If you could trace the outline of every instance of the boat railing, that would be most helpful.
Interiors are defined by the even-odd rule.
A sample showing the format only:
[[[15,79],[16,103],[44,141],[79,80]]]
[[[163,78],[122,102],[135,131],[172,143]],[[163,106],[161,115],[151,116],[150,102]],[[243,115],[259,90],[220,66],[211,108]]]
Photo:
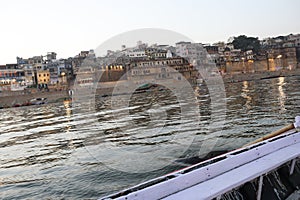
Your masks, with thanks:
[[[188,191],[209,183],[209,181],[219,180],[222,176],[226,177],[226,174],[230,174],[237,177],[228,180],[224,180],[224,184],[210,191],[201,191],[203,197],[210,199],[215,198],[228,191],[238,186],[261,176],[271,170],[275,169],[281,165],[300,156],[300,151],[297,150],[300,148],[300,132],[297,132],[295,128],[299,128],[299,117],[298,117],[292,128],[290,126],[289,130],[275,136],[241,148],[205,161],[146,182],[104,198],[102,199],[122,199],[126,200],[133,199],[159,199],[171,197],[182,194],[188,195],[190,193],[184,194]],[[264,164],[264,166],[255,167],[255,162],[260,162]],[[289,155],[276,158],[276,152],[281,155],[286,153]],[[245,170],[247,174],[243,176],[237,173],[244,172],[237,169]],[[271,160],[268,162],[263,162],[265,158]],[[245,169],[245,166],[253,168]]]

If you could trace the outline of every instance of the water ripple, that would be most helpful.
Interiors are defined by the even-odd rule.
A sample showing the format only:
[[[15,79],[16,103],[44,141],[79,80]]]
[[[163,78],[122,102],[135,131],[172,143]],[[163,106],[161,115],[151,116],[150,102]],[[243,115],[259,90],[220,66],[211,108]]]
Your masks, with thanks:
[[[299,114],[300,106],[300,80],[298,76],[289,78],[280,78],[251,82],[234,83],[226,85],[227,110],[219,110],[211,128],[212,117],[211,99],[207,89],[203,88],[198,90],[195,100],[189,99],[185,102],[178,102],[173,94],[169,91],[156,91],[152,93],[141,93],[133,94],[128,107],[112,108],[109,97],[102,98],[97,96],[95,110],[91,111],[83,109],[79,106],[67,107],[60,103],[29,107],[1,109],[0,122],[0,198],[14,199],[51,198],[56,199],[64,198],[69,199],[96,198],[163,174],[167,173],[184,166],[167,154],[163,156],[155,154],[155,149],[165,149],[169,152],[177,152],[183,150],[173,148],[173,144],[180,144],[185,136],[193,139],[189,149],[182,153],[181,159],[188,159],[192,156],[198,156],[202,145],[208,139],[216,141],[214,150],[228,150],[236,148],[293,121],[294,116]],[[140,152],[153,152],[153,157],[169,160],[171,164],[162,169],[143,174],[131,174],[118,171],[112,169],[101,162],[102,157],[95,159],[91,154],[98,149],[104,150],[107,157],[111,155],[111,149],[102,149],[106,144],[115,145],[126,150],[133,149]],[[182,113],[181,106],[188,106],[190,101],[195,101],[199,109],[199,121],[195,120],[196,116],[191,112]],[[122,157],[116,160],[114,164],[122,165]],[[218,121],[224,117],[226,121]]]

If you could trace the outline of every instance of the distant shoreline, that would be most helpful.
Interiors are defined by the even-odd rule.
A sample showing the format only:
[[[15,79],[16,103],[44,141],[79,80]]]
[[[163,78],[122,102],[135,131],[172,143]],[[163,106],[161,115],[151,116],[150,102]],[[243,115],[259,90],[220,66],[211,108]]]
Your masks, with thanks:
[[[230,83],[246,81],[252,81],[266,79],[281,77],[285,77],[294,76],[300,75],[300,68],[295,68],[297,69],[289,70],[271,71],[258,72],[248,73],[227,74],[223,75],[223,79],[224,83]]]
[[[24,105],[32,99],[39,98],[47,98],[47,103],[63,102],[64,99],[69,99],[70,97],[67,90],[55,91],[39,91],[33,90],[34,92],[19,91],[17,92],[0,92],[0,107],[5,108],[18,106],[24,104]],[[245,81],[251,81],[267,79],[280,77],[284,77],[295,76],[300,75],[300,68],[296,68],[298,69],[290,70],[273,71],[246,73],[228,74],[222,75],[223,80],[225,84],[235,83]],[[106,87],[102,87],[98,88],[96,94],[100,96],[110,96],[114,89],[115,83],[105,83]]]
[[[29,94],[23,94],[19,92],[13,92],[9,93],[12,95],[5,95],[4,97],[2,93],[0,93],[0,106],[6,108],[11,107],[15,107],[20,106],[29,102],[30,102],[31,99],[42,98],[47,98],[47,102],[50,103],[58,102],[64,100],[62,99],[68,98],[68,95],[66,91],[51,91],[47,92],[40,92]]]

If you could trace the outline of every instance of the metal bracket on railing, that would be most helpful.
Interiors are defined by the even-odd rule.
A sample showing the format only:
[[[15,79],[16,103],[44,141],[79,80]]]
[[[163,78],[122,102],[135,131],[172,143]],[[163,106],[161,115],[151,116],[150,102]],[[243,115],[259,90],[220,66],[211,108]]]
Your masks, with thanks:
[[[255,199],[260,200],[261,200],[261,196],[263,183],[263,175],[259,177],[259,181],[257,193],[257,198]]]
[[[294,171],[296,160],[297,159],[293,159],[291,165],[289,175],[292,175]]]
[[[300,116],[296,116],[295,119],[294,127],[298,130],[300,129]]]

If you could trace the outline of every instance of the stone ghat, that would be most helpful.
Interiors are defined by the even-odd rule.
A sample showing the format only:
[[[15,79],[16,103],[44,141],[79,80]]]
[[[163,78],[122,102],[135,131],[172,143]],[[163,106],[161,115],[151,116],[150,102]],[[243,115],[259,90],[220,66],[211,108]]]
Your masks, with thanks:
[[[27,103],[32,99],[39,98],[47,98],[47,100],[49,103],[56,102],[68,97],[67,91],[53,91],[45,92],[47,91],[42,92],[30,93],[26,93],[18,91],[19,92],[4,92],[0,93],[0,106],[6,108],[4,107],[8,107],[21,106],[23,103],[23,105]]]
[[[243,73],[227,74],[223,75],[223,80],[225,83],[229,83],[245,81],[253,81],[257,80],[274,78],[283,76],[281,77],[295,76],[300,75],[300,68],[296,68],[298,69],[290,70],[272,71],[259,72],[247,73]]]
[[[30,100],[38,98],[47,98],[47,103],[63,102],[63,100],[73,98],[69,96],[69,91],[67,90],[62,90],[60,91],[34,91],[30,92],[22,91],[14,91],[16,92],[9,91],[5,91],[0,93],[0,108],[7,108],[12,107],[27,106],[30,101]],[[96,95],[101,97],[102,96],[108,96],[112,95],[113,87],[108,87],[110,88],[103,88],[97,89]]]

